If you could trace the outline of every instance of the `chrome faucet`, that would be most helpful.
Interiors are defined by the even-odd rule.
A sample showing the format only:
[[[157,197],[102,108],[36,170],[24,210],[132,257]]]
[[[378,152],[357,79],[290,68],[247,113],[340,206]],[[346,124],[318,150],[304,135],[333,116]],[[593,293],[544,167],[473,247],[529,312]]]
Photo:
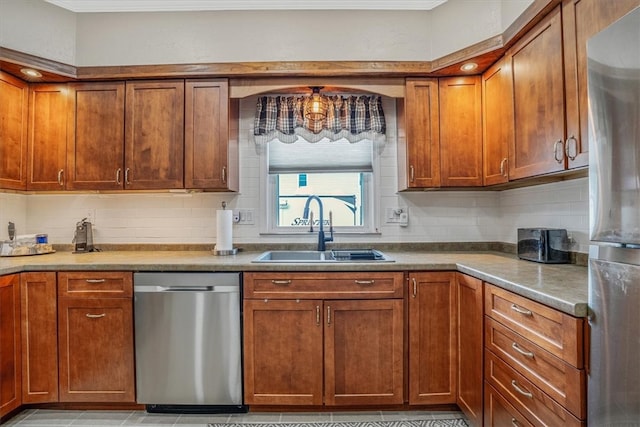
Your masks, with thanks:
[[[320,222],[318,236],[318,242],[317,251],[326,251],[325,243],[333,241],[332,213],[333,212],[329,211],[329,227],[330,237],[325,237],[323,226],[323,205],[321,200],[318,196],[312,195],[307,198],[304,208],[303,215],[303,219],[310,219],[310,232],[313,232],[313,212],[310,213],[309,205],[312,200],[318,201],[319,209],[319,217]]]

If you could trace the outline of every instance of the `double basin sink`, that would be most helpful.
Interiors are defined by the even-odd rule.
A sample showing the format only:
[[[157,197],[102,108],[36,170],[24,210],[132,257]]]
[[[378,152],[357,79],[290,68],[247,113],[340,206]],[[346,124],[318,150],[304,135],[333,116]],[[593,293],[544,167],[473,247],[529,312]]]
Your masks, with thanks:
[[[380,251],[370,249],[343,249],[339,250],[317,251],[293,250],[266,251],[252,261],[255,263],[324,263],[347,262],[393,262],[395,261]]]

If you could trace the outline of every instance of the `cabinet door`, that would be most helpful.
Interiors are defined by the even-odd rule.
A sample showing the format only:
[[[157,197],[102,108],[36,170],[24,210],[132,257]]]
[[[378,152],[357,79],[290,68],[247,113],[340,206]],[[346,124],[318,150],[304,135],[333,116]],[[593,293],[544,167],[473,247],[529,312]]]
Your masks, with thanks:
[[[483,288],[481,280],[456,272],[456,285],[457,289],[456,312],[458,330],[457,335],[457,366],[458,370],[457,403],[473,426],[481,426],[483,405],[482,397],[483,392]]]
[[[483,160],[484,185],[491,185],[509,182],[508,168],[509,146],[513,146],[514,130],[513,103],[513,80],[510,60],[503,58],[486,71],[483,75]]]
[[[588,165],[588,111],[587,82],[587,57],[586,52],[587,40],[592,36],[640,4],[639,0],[620,0],[605,2],[598,0],[564,0],[562,5],[564,49],[564,61],[566,96],[566,118],[567,136],[565,150],[569,169]]]
[[[481,93],[481,80],[479,76],[443,78],[439,79],[439,91],[440,161],[441,187],[465,187],[482,186],[483,182],[482,161],[482,116]]]
[[[455,272],[429,272],[425,273],[410,273],[409,278],[410,295],[409,304],[409,404],[447,404],[456,402],[456,385],[457,363],[456,350],[457,344],[456,333]]]
[[[21,273],[21,306],[22,360],[22,400],[23,404],[58,402],[58,376],[57,319],[56,286],[56,276],[54,272],[42,273]]]
[[[405,108],[400,108],[398,114],[398,158],[399,190],[440,186],[440,149],[438,83],[437,79],[406,79]]]
[[[214,80],[208,81],[195,80],[186,82],[185,91],[185,188],[210,189],[238,191],[238,140],[230,135],[230,105],[228,84],[227,80]],[[233,106],[237,107],[236,101]],[[237,125],[231,127],[237,128]]]
[[[331,301],[324,302],[325,334],[325,405],[369,405],[402,404],[404,400],[403,389],[404,372],[403,367],[403,300],[373,300]]]
[[[135,386],[132,301],[128,298],[60,298],[58,312],[59,316],[60,384],[60,402],[135,402]]]
[[[26,190],[27,174],[27,128],[28,106],[28,84],[4,72],[0,71],[0,119],[0,188],[22,190]]]
[[[0,417],[4,416],[21,405],[21,347],[20,324],[20,276],[16,274],[0,277],[0,366],[2,374],[0,378]]]
[[[245,404],[253,405],[322,405],[323,377],[323,343],[322,302],[318,300],[263,300],[244,300],[244,388]]]
[[[125,155],[125,189],[172,189],[183,188],[184,152],[184,81],[168,80],[162,81],[126,82]]]
[[[515,128],[513,145],[510,151],[509,172],[510,180],[559,171],[565,170],[564,149],[565,121],[562,28],[560,6],[558,6],[513,47],[508,55],[511,59],[514,85],[514,118]]]
[[[33,84],[30,89],[28,139],[28,175],[27,190],[64,190],[66,163],[67,129],[67,115],[69,108],[69,99],[67,87],[63,84]]]
[[[67,146],[67,177],[66,188],[73,190],[115,190],[123,188],[124,140],[124,111],[125,89],[124,83],[79,83],[69,85],[71,104],[68,127],[69,139]]]

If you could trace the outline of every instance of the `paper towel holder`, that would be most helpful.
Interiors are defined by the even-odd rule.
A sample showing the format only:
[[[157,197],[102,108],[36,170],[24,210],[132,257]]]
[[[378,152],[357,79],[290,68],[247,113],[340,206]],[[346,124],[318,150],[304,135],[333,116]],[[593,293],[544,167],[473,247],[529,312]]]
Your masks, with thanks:
[[[217,250],[214,245],[214,249],[212,250],[212,254],[215,256],[224,256],[235,255],[238,253],[238,249],[234,248],[226,250]],[[222,205],[223,210],[226,210],[227,202],[223,200]]]

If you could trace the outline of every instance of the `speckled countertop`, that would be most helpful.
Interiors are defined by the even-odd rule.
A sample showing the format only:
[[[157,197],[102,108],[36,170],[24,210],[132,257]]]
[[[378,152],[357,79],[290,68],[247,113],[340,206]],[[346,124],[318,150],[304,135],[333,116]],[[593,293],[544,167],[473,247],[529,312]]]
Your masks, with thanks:
[[[0,275],[29,271],[202,271],[379,271],[454,270],[473,276],[574,316],[583,317],[587,315],[587,267],[571,265],[545,265],[519,260],[515,256],[494,252],[440,252],[390,251],[383,251],[396,262],[364,262],[308,264],[294,263],[263,264],[251,262],[262,252],[243,252],[230,256],[213,256],[210,251],[110,251],[79,254],[64,252],[33,256],[0,258]]]

